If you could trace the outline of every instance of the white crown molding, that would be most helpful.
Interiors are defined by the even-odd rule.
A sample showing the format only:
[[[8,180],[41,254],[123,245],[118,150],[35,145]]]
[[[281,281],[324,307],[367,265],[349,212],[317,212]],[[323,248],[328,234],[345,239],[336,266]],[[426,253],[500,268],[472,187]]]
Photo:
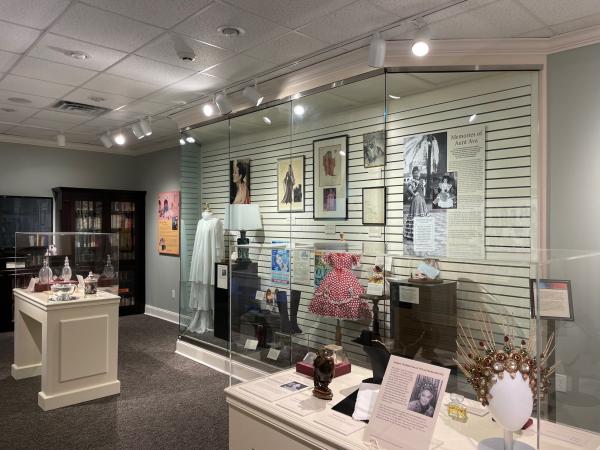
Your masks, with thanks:
[[[547,54],[551,54],[564,51],[595,44],[600,43],[600,25],[567,33],[559,35],[549,38],[550,42]]]
[[[136,154],[127,148],[119,149],[113,146],[109,149],[107,149],[103,146],[79,143],[70,143],[67,141],[66,147],[59,147],[55,139],[41,139],[10,135],[4,134],[0,134],[0,142],[37,146],[59,150],[78,150],[113,154],[124,155],[134,155]]]

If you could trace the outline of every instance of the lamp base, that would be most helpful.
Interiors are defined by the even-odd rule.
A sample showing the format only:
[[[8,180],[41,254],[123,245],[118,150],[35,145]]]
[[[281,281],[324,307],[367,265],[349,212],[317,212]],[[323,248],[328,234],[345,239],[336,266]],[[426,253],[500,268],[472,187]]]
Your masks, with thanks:
[[[247,247],[250,243],[249,238],[246,237],[246,230],[240,230],[240,236],[237,240],[238,248],[238,257],[235,263],[242,264],[247,264],[251,262],[249,258],[249,248]]]

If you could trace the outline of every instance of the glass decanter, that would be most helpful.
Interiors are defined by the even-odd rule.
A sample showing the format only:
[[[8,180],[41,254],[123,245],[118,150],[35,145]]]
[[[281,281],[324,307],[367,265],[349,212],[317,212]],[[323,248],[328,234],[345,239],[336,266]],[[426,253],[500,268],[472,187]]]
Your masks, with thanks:
[[[110,279],[114,279],[115,273],[114,268],[111,262],[111,258],[110,255],[107,255],[107,260],[102,273],[102,277]]]
[[[46,257],[43,261],[43,265],[39,272],[39,283],[42,284],[47,284],[51,281],[52,277],[52,271],[51,269],[48,265],[48,260]]]
[[[63,281],[67,281],[71,280],[72,274],[72,269],[70,268],[69,261],[68,257],[65,257],[64,267],[63,265],[61,277]]]

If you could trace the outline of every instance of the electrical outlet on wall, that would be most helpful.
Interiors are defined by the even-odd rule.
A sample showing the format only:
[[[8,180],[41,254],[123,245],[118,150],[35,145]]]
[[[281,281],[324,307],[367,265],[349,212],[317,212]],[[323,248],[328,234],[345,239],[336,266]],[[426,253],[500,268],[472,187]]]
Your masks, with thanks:
[[[176,290],[174,289],[173,288],[171,292],[172,298],[172,299],[176,299]]]
[[[567,392],[568,379],[567,375],[563,374],[558,374],[558,372],[555,376],[556,390],[558,392]]]

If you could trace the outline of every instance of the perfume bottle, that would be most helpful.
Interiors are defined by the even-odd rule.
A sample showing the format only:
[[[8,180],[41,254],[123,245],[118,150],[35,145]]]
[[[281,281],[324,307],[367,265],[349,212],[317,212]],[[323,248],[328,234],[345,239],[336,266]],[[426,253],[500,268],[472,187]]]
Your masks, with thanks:
[[[52,277],[52,271],[50,267],[48,265],[48,259],[44,257],[43,264],[43,265],[39,272],[39,283],[42,284],[47,284],[51,281]]]
[[[61,277],[63,281],[67,281],[71,280],[72,274],[72,269],[70,268],[68,256],[65,259],[64,265],[62,269],[62,272]]]
[[[448,414],[452,419],[463,423],[467,421],[467,407],[463,404],[464,398],[463,396],[456,394],[451,394],[450,398],[451,400],[447,406]]]
[[[103,270],[102,275],[104,278],[113,279],[115,275],[114,268],[111,262],[111,258],[110,255],[107,255],[107,259],[106,264]]]

